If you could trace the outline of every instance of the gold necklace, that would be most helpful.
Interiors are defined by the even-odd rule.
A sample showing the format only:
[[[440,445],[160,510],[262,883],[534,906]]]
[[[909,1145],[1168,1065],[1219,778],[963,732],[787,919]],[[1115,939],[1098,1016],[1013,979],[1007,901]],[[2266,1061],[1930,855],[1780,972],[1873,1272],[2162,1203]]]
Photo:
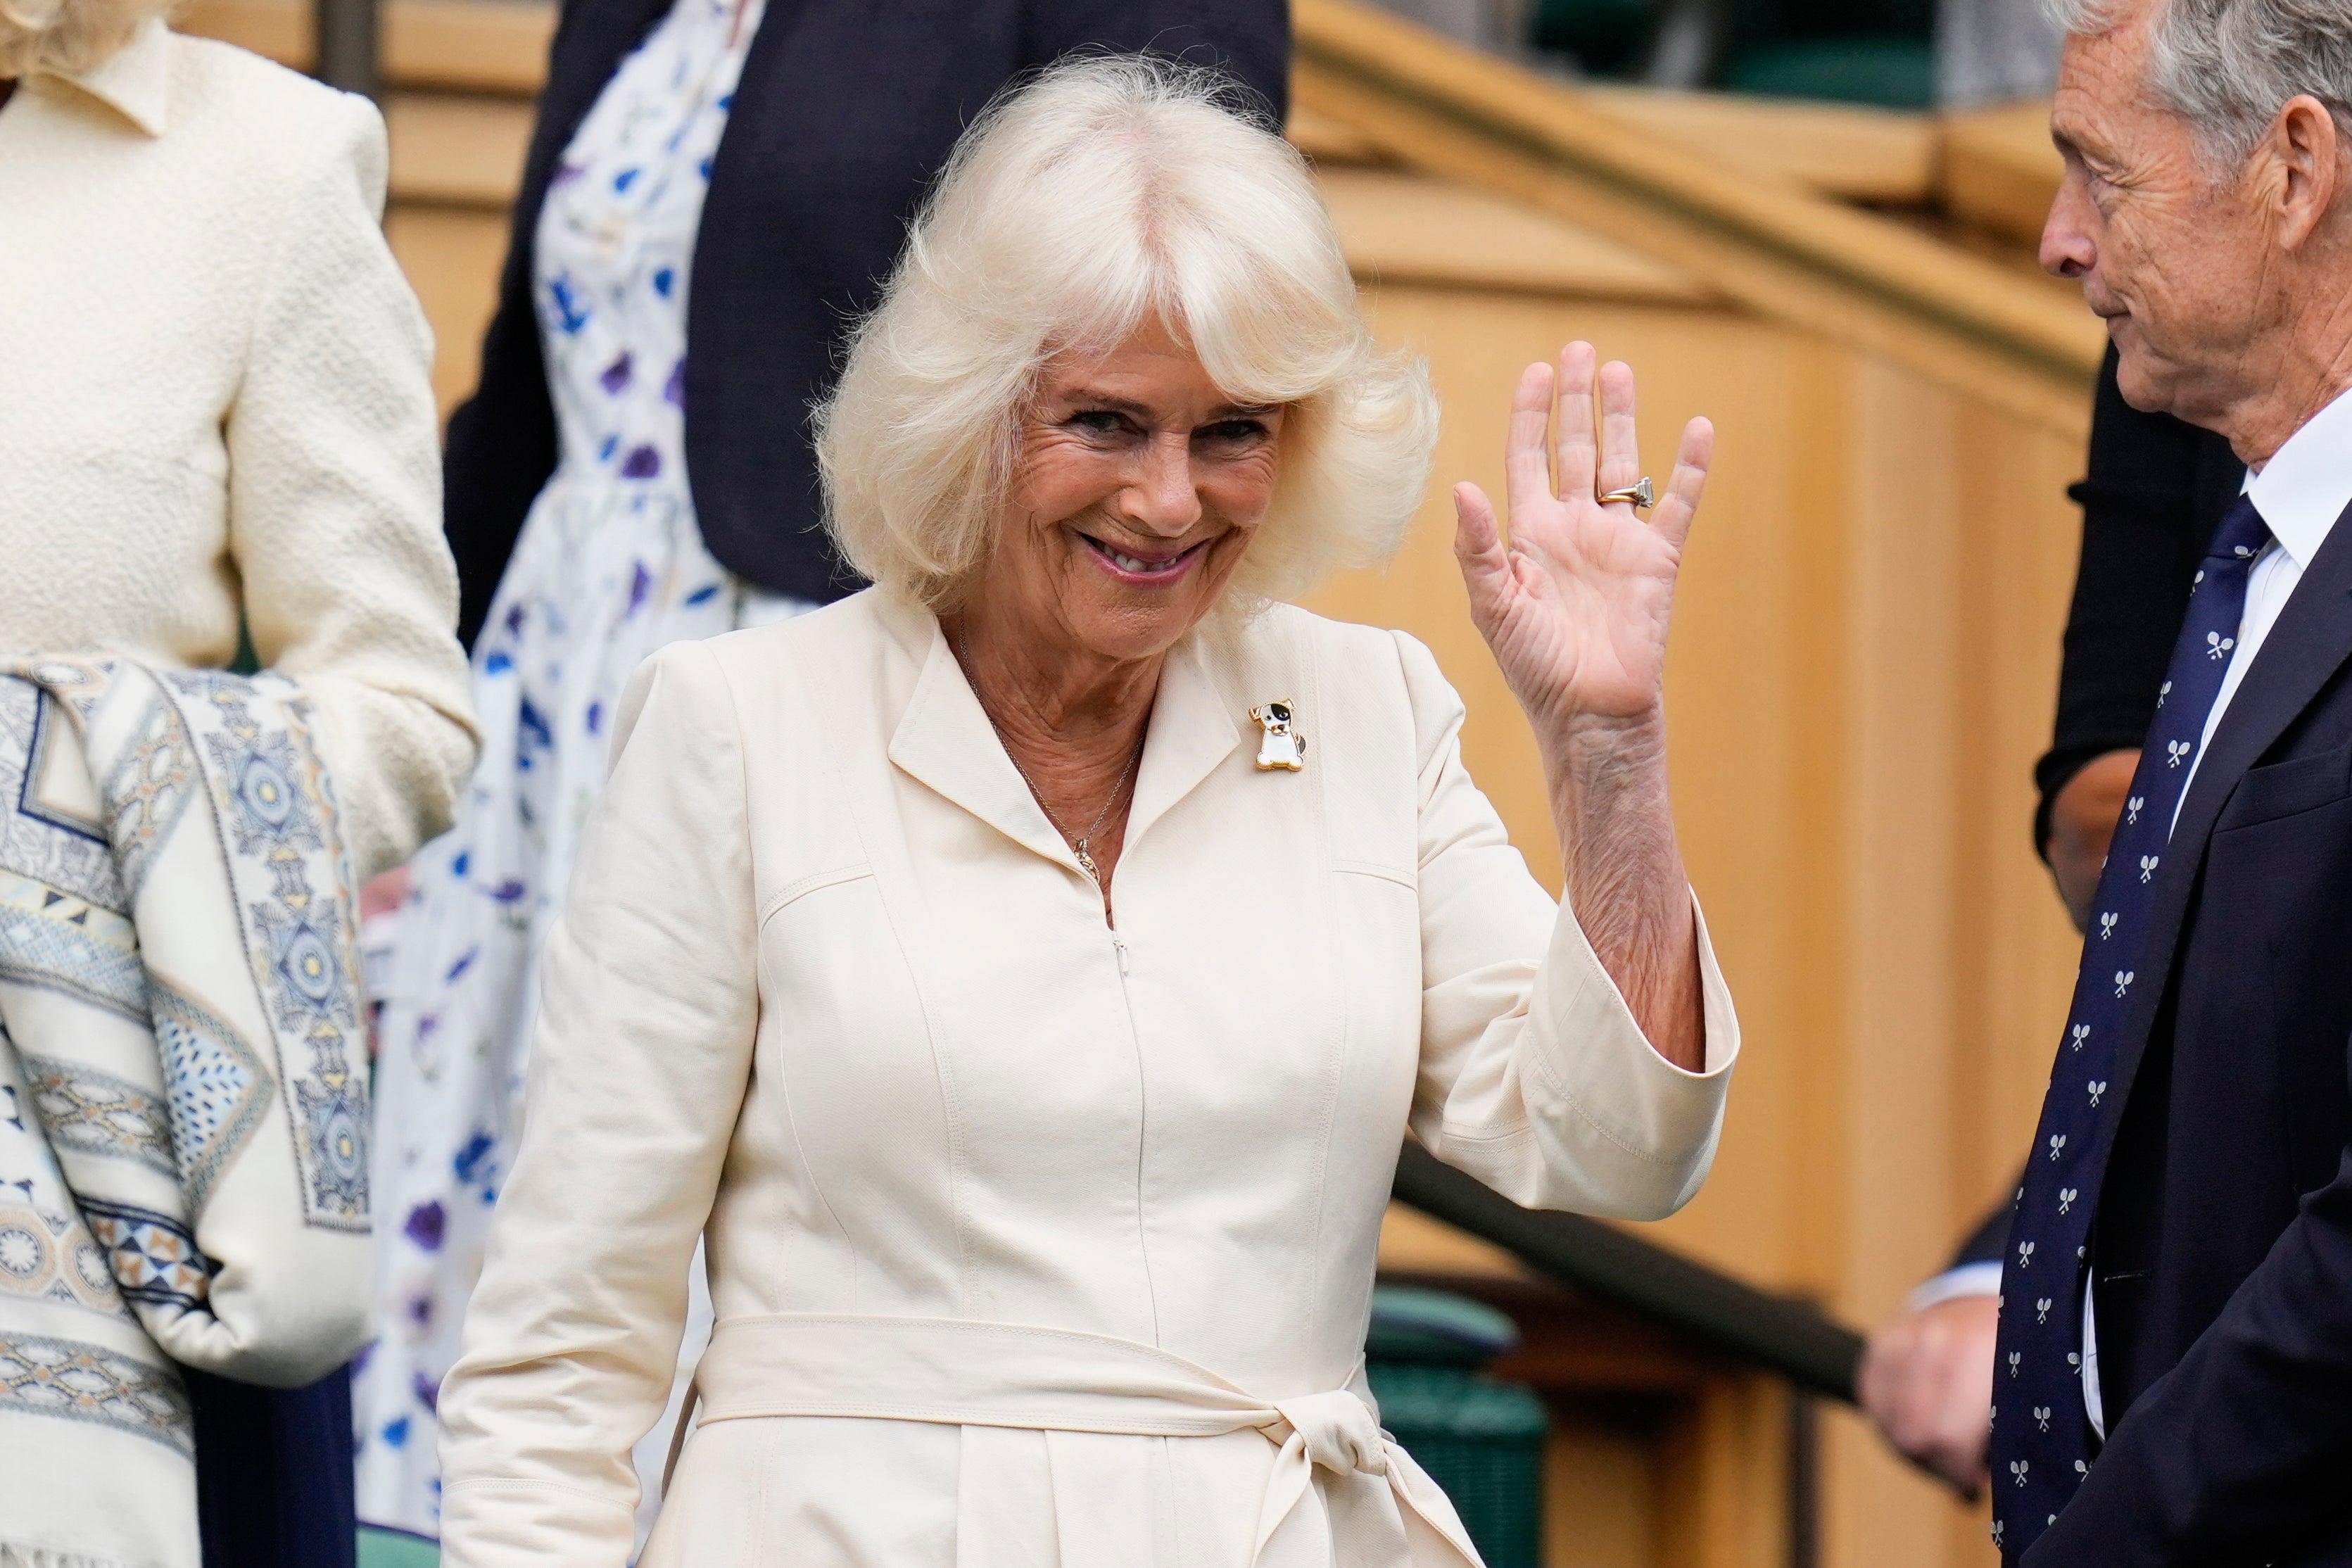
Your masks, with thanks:
[[[982,701],[982,712],[1025,786],[1056,831],[1071,845],[1076,858],[1086,874],[1099,886],[1102,879],[1097,864],[1089,852],[1090,839],[1100,830],[1135,770],[1146,739],[1140,735],[1103,807],[1084,835],[1074,837],[1054,811],[1003,739],[1003,732]],[[977,702],[977,682],[971,679],[971,664],[967,639],[960,636],[956,645]]]

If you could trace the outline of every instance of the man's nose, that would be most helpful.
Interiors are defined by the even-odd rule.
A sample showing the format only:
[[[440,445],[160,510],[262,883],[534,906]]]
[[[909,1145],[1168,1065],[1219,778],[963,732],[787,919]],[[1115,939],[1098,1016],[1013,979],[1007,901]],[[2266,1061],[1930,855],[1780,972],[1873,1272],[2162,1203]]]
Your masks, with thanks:
[[[2097,251],[2092,227],[2097,213],[2088,195],[2086,179],[2079,168],[2070,168],[2064,175],[2045,221],[2039,243],[2038,259],[2043,269],[2059,278],[2080,279],[2095,264]]]
[[[1167,538],[1181,535],[1198,521],[1202,510],[1192,479],[1190,435],[1181,432],[1157,432],[1138,458],[1139,467],[1122,494],[1122,510],[1137,526]]]

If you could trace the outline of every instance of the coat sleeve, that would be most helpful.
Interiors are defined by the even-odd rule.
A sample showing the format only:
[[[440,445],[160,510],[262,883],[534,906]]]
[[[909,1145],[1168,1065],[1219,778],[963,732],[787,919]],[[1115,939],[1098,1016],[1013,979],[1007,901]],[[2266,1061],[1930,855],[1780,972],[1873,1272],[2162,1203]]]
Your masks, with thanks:
[[[450,1568],[624,1568],[630,1555],[637,1487],[629,1450],[658,1420],[670,1389],[688,1306],[688,1275],[748,1084],[758,1012],[755,929],[742,747],[725,678],[707,646],[682,642],[655,656],[635,676],[623,700],[613,773],[585,831],[563,914],[547,941],[518,1158],[493,1219],[484,1273],[468,1307],[460,1357],[440,1396],[444,1563]]]
[[[457,580],[439,527],[439,474],[428,329],[378,226],[386,177],[383,122],[363,100],[337,95],[320,104],[321,133],[281,212],[279,246],[262,289],[241,383],[227,416],[229,541],[248,631],[262,665],[299,680],[311,700],[357,869],[363,879],[395,865],[447,826],[477,754],[466,660],[454,637]]]
[[[1412,1130],[1431,1151],[1520,1205],[1637,1220],[1664,1217],[1693,1197],[1711,1164],[1739,1037],[1736,1016],[1702,921],[1697,928],[1706,1043],[1706,1072],[1693,1074],[1670,1063],[1652,1047],[1568,908],[1555,904],[1530,875],[1495,810],[1463,766],[1458,738],[1465,708],[1421,643],[1397,633],[1417,734],[1419,771],[1419,880],[1423,955],[1423,1055]]]
[[[2178,1564],[2290,1562],[2315,1531],[2343,1527],[2343,1470],[2352,1449],[2352,1148],[2347,1149],[2333,1182],[2303,1199],[2297,1215],[2179,1363],[2132,1403],[2072,1500],[2022,1558],[2025,1568],[2170,1568]]]

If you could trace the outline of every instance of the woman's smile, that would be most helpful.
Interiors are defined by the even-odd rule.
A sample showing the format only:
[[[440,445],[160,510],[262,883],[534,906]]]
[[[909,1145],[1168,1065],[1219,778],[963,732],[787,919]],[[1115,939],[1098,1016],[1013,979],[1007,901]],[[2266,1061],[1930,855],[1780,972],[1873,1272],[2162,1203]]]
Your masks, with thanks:
[[[1181,549],[1122,548],[1084,531],[1073,530],[1092,557],[1114,581],[1129,585],[1150,587],[1171,585],[1181,579],[1203,552],[1209,542],[1204,540]]]

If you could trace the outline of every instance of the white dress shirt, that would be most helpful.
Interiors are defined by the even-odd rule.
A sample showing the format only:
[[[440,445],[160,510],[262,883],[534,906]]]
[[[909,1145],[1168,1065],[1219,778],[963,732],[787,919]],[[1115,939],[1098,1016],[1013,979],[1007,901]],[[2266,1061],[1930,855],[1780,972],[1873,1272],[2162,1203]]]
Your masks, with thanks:
[[[2259,470],[2249,470],[2241,489],[2255,505],[2273,536],[2251,571],[2236,643],[2182,790],[2182,804],[2226,710],[2312,561],[2352,500],[2352,389],[2347,389],[2294,432]],[[1915,1310],[1965,1296],[1999,1294],[2002,1266],[1998,1260],[1962,1265],[1930,1279],[1913,1292],[1908,1304]],[[2098,1381],[2096,1334],[2090,1285],[2086,1278],[2082,1361],[2084,1405],[2095,1430],[2105,1437],[2105,1426]]]

